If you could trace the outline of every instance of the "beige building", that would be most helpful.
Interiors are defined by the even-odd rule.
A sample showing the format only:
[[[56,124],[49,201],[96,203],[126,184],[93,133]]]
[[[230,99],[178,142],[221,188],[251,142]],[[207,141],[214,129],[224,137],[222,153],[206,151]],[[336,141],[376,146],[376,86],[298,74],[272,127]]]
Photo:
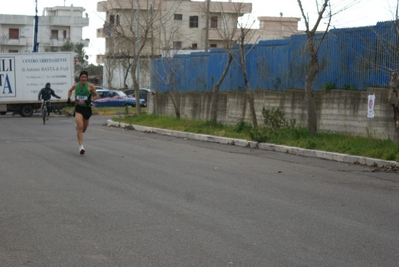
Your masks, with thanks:
[[[259,22],[260,22],[259,26],[260,40],[283,39],[290,38],[291,35],[299,33],[298,28],[298,23],[300,20],[300,18],[290,17],[273,17],[263,16],[258,18]]]
[[[132,88],[131,70],[132,59],[136,54],[140,54],[140,69],[139,81],[140,87],[149,87],[149,65],[150,59],[161,57],[171,56],[177,53],[183,54],[195,51],[204,51],[210,48],[224,48],[227,40],[230,44],[238,39],[240,31],[237,27],[239,19],[245,15],[249,15],[252,11],[252,3],[233,2],[231,1],[225,2],[209,1],[209,9],[206,0],[201,1],[181,0],[108,0],[97,2],[97,11],[106,13],[103,27],[97,30],[97,37],[105,39],[105,55],[97,55],[97,63],[104,63],[104,86],[116,88],[123,88],[125,83]],[[246,36],[247,43],[255,44],[260,40],[281,39],[288,38],[293,34],[298,33],[298,23],[301,18],[288,18],[282,17],[257,17],[260,23],[258,29],[251,29]],[[138,53],[138,45],[145,43],[142,51]]]
[[[145,40],[145,45],[139,56],[149,59],[172,54],[182,50],[204,50],[211,47],[224,47],[226,40],[233,38],[239,17],[251,13],[252,3],[209,1],[209,14],[208,11],[207,1],[175,0],[141,0],[133,1],[109,0],[98,2],[97,11],[106,13],[106,20],[102,28],[97,30],[97,37],[102,37],[106,39],[105,56],[98,56],[97,63],[104,63],[104,85],[110,87],[123,87],[124,83],[132,85],[130,76],[128,59],[138,50],[137,46]],[[148,65],[143,58],[141,62],[140,87],[149,87]],[[129,77],[125,82],[124,77]]]
[[[82,40],[82,28],[89,25],[89,19],[87,15],[83,16],[84,8],[80,7],[75,7],[55,6],[57,7],[45,8],[43,14],[39,17],[37,42],[39,43],[38,52],[53,51],[58,51],[63,44],[68,41],[75,43],[82,43],[88,46],[89,40]],[[4,53],[15,52],[32,52],[34,43],[34,24],[35,16],[17,15],[8,15],[0,14],[0,52]]]

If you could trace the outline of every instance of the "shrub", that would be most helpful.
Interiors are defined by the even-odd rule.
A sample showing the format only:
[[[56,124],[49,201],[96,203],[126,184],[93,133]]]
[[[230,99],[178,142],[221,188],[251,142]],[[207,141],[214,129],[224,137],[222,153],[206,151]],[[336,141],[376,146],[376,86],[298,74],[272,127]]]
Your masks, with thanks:
[[[264,107],[262,110],[262,114],[264,118],[264,124],[271,129],[271,133],[274,134],[280,129],[283,128],[288,128],[292,129],[295,128],[296,120],[294,119],[289,120],[285,119],[285,113],[278,108],[274,108],[267,110]]]
[[[265,142],[271,138],[277,135],[281,129],[295,129],[296,120],[294,119],[289,120],[285,119],[285,113],[278,108],[267,109],[263,108],[262,113],[264,120],[265,127],[258,127],[249,131],[250,139],[257,142]]]
[[[327,90],[335,89],[335,83],[330,82],[326,82],[324,86],[324,89]]]
[[[281,84],[281,79],[278,77],[277,77],[273,79],[273,86],[275,90],[277,90]]]
[[[261,143],[267,142],[270,138],[269,132],[268,128],[264,127],[256,127],[258,128],[251,129],[249,133],[251,140]]]
[[[344,86],[344,90],[349,90],[354,91],[358,90],[355,88],[355,86],[347,84],[342,85]]]
[[[252,128],[251,124],[247,122],[246,123],[243,119],[239,119],[239,120],[235,126],[233,130],[234,132],[239,133],[245,133],[245,132],[249,133]]]

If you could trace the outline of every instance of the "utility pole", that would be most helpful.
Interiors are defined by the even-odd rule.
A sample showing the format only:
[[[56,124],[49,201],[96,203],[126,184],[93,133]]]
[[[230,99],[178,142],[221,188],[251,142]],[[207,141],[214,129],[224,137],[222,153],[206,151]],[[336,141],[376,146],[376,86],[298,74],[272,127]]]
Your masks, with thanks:
[[[137,33],[136,48],[137,66],[136,70],[136,74],[137,82],[140,88],[140,59],[139,55],[140,37],[140,7],[139,0],[137,0],[136,18],[137,22]]]
[[[39,20],[37,13],[38,15],[37,4],[37,0],[35,0],[36,4],[36,13],[34,21],[35,22],[34,29],[34,37],[33,52],[38,52],[38,44],[37,40],[38,36],[38,18]]]
[[[209,14],[210,4],[210,0],[207,0],[206,13],[206,26],[205,43],[205,51],[208,52],[209,44]]]

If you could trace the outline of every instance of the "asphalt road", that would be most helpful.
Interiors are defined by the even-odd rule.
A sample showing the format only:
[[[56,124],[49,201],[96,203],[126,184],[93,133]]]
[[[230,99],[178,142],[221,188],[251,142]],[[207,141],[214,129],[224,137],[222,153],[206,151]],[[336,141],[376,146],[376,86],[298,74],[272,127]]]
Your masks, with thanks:
[[[0,117],[0,267],[39,266],[51,267],[76,266],[155,266],[159,267],[238,266],[258,267],[269,266],[362,266],[399,266],[399,175],[391,173],[373,172],[368,167],[353,165],[262,150],[183,139],[104,126],[108,116],[94,116],[85,137],[86,155],[79,156],[73,118],[64,116],[52,117],[46,125],[42,125],[39,117],[24,118],[8,115]]]

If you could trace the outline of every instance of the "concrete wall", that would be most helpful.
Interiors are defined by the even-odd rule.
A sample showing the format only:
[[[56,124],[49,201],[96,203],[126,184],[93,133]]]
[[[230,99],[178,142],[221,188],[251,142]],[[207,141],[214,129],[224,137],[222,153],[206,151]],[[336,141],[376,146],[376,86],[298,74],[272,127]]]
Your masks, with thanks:
[[[350,91],[333,89],[328,91],[314,92],[315,97],[317,101],[318,129],[322,131],[327,131],[365,136],[371,136],[382,139],[392,138],[394,130],[393,114],[392,107],[387,103],[388,94],[388,90],[383,88],[370,88],[366,91]],[[288,90],[281,92],[261,90],[254,91],[255,107],[257,113],[258,125],[263,124],[262,108],[270,109],[274,107],[284,111],[286,119],[296,119],[298,125],[307,126],[307,115],[304,90]],[[250,122],[250,114],[247,100],[245,92],[235,92],[231,91],[221,93],[219,98],[218,115],[218,121],[227,124],[236,124],[241,117]],[[211,92],[203,93],[189,92],[180,94],[181,117],[184,118],[198,120],[209,120],[210,118],[212,96]],[[162,93],[148,99],[148,113],[153,113],[161,115],[175,116],[173,105],[168,94]],[[374,119],[367,118],[368,95],[375,94]]]

